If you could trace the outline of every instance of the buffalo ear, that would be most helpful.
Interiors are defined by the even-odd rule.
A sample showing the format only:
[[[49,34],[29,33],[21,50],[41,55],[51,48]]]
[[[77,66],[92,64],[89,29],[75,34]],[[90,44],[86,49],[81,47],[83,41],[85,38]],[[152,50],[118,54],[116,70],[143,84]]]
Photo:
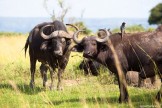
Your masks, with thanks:
[[[77,52],[83,52],[84,49],[83,46],[79,45],[75,45],[72,49],[72,51]]]
[[[51,42],[50,41],[46,41],[42,43],[40,47],[41,50],[44,51],[51,50],[52,49]]]
[[[108,47],[107,46],[106,44],[100,44],[100,50],[102,51],[106,51]]]

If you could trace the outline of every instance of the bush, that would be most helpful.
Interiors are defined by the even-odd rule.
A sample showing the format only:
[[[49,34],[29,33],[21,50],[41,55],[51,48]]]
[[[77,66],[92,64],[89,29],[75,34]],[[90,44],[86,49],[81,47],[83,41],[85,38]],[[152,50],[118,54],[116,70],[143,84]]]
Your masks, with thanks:
[[[85,22],[79,21],[77,22],[75,22],[74,25],[78,27],[78,28],[82,30],[82,29],[86,30],[82,33],[88,35],[92,32],[92,31],[86,27],[87,26],[83,23]]]
[[[148,20],[149,24],[162,24],[162,3],[157,4],[154,8],[151,9],[149,19]]]
[[[154,28],[150,28],[146,29],[141,25],[131,25],[133,26],[129,26],[127,27],[126,25],[125,32],[128,33],[134,33],[138,32],[151,31],[156,30]],[[111,31],[114,33],[121,32],[119,28],[116,28]]]
[[[145,30],[145,28],[141,25],[132,25],[134,26],[130,26],[126,28],[126,33],[127,31],[131,33],[134,32],[144,32]]]

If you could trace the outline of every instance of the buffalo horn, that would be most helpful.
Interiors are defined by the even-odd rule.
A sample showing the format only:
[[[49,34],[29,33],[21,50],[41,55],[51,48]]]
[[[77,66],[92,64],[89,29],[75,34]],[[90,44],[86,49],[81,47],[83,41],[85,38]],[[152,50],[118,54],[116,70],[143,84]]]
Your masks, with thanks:
[[[59,36],[60,37],[67,38],[71,39],[72,37],[72,35],[71,35],[66,32],[62,30],[57,30],[59,31],[53,31],[55,32],[51,33],[51,37],[55,37]]]
[[[107,30],[103,29],[98,30],[100,31],[104,31],[106,34],[105,38],[101,39],[102,38],[96,38],[96,41],[100,42],[103,43],[101,42],[106,42],[107,41],[110,34]]]
[[[45,35],[43,32],[44,28],[49,27],[54,25],[46,25],[44,26],[40,29],[40,35],[45,39],[51,39],[52,38],[52,34],[51,36],[52,32],[50,35]]]
[[[74,28],[78,31],[80,29],[78,27],[72,24],[67,24],[65,25],[70,26]]]
[[[45,35],[43,32],[44,28],[51,26],[54,26],[52,25],[46,25],[42,27],[40,31],[41,36],[45,39],[50,39],[58,36],[66,38],[72,38],[72,36],[66,32],[62,30],[58,30],[53,32],[49,35]]]
[[[78,44],[82,42],[82,40],[78,40],[78,38],[79,32],[83,32],[85,30],[79,30],[75,32],[73,36],[73,39],[76,44]]]

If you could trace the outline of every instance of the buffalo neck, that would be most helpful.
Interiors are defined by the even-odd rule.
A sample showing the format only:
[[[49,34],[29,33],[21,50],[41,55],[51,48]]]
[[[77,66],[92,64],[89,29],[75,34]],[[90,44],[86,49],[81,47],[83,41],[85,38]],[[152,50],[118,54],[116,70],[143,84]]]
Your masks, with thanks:
[[[108,66],[109,63],[112,62],[112,57],[110,56],[111,54],[109,53],[113,53],[109,50],[111,49],[108,49],[104,51],[99,51],[96,57],[94,58],[93,59],[102,64],[106,66]]]

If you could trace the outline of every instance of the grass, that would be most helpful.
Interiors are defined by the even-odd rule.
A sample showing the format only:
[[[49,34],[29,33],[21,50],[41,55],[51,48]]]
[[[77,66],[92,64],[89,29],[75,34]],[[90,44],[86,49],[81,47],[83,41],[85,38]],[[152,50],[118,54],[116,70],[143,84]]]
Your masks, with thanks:
[[[153,28],[149,28],[145,29],[142,25],[133,25],[131,26],[126,26],[125,28],[125,32],[128,33],[142,32],[147,31],[153,31],[155,29]],[[120,32],[121,32],[119,28],[116,28],[112,30],[113,33]]]
[[[63,79],[63,83],[64,91],[56,91],[44,90],[42,84],[42,80],[40,75],[39,70],[40,63],[37,63],[37,66],[35,80],[35,86],[34,90],[30,89],[29,84],[30,80],[29,59],[28,53],[26,59],[25,57],[23,48],[27,37],[27,35],[19,34],[12,34],[12,36],[8,36],[4,33],[0,33],[0,61],[1,59],[0,66],[0,107],[2,108],[6,107],[7,108],[13,107],[20,108],[29,108],[27,107],[35,108],[39,107],[40,108],[58,108],[62,107],[69,108],[79,108],[77,107],[91,108],[95,107],[100,108],[116,108],[120,107],[124,108],[129,107],[150,107],[150,106],[154,107],[155,103],[154,104],[154,99],[156,94],[159,89],[152,89],[140,88],[128,87],[129,94],[132,102],[131,104],[119,104],[118,102],[119,92],[118,85],[113,83],[113,77],[106,73],[101,72],[101,75],[97,77],[89,76],[84,76],[82,71],[78,69],[78,65],[82,59],[82,54],[78,53],[72,53],[70,59],[70,60],[64,73]],[[50,84],[50,78],[48,72],[48,81]],[[58,80],[56,78],[55,82]],[[78,55],[80,56],[73,56]]]

